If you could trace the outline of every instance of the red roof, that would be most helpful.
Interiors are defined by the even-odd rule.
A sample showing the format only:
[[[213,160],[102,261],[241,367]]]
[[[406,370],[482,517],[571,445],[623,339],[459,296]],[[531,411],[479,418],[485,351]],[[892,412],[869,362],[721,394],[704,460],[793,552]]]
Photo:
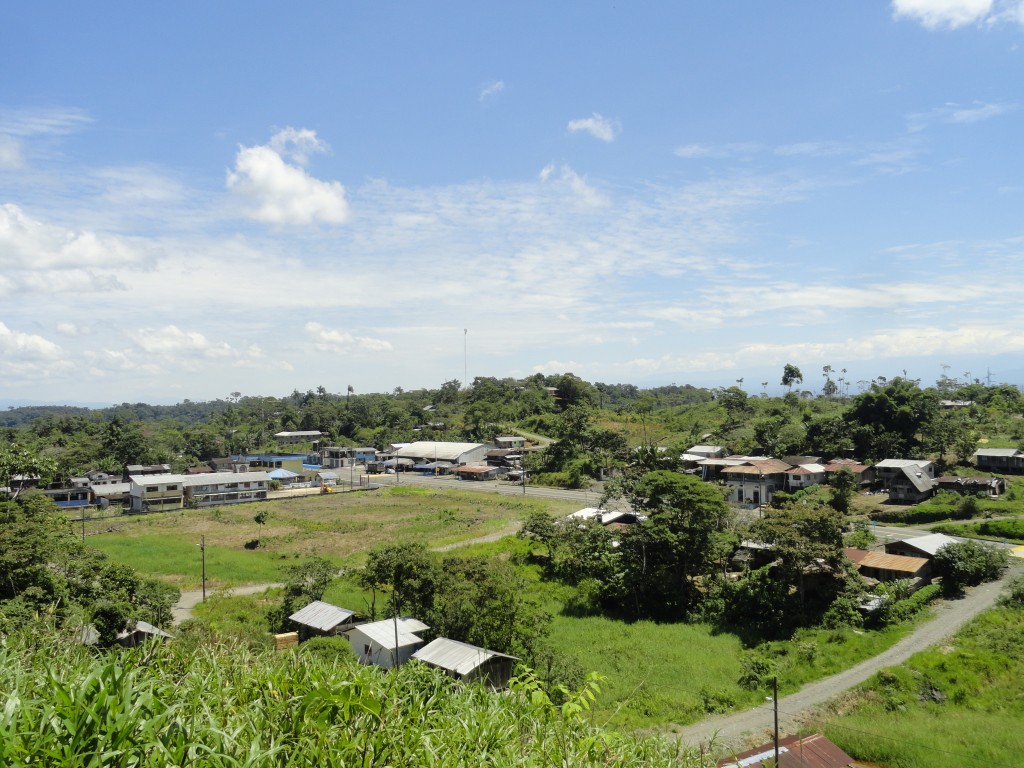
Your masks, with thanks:
[[[779,768],[845,768],[858,765],[851,757],[821,734],[814,734],[801,739],[796,736],[785,737],[779,741]],[[730,768],[741,765],[745,768],[763,768],[764,761],[769,761],[769,766],[774,758],[774,743],[769,743],[749,751],[721,760],[717,763],[718,768]]]

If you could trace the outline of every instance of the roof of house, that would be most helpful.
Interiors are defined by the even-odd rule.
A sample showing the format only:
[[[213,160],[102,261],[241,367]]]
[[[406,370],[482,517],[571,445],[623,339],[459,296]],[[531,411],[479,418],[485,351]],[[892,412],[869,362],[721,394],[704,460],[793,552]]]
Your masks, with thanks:
[[[846,768],[859,765],[855,760],[821,734],[813,734],[802,739],[797,736],[790,736],[779,739],[778,768]],[[717,764],[718,768],[759,768],[775,758],[774,743],[768,743],[748,751],[720,760]]]
[[[694,445],[685,452],[692,454],[698,454],[709,455],[719,453],[725,450],[722,446],[704,445]]]
[[[929,561],[925,558],[895,555],[872,551],[849,548],[844,548],[844,552],[850,560],[859,566],[906,573],[910,575],[915,574],[927,565]]]
[[[974,456],[1005,457],[1012,457],[1024,455],[1017,448],[980,448],[974,454]]]
[[[787,470],[787,474],[797,475],[822,474],[825,472],[825,467],[820,464],[812,463],[810,464],[803,464]]]
[[[875,468],[894,469],[900,469],[911,466],[926,467],[933,463],[925,459],[886,459],[875,464]]]
[[[315,601],[289,616],[289,619],[303,625],[322,631],[328,631],[351,619],[356,613],[323,601]]]
[[[928,491],[934,487],[934,480],[922,471],[923,468],[918,465],[905,466],[900,468],[900,474],[905,478],[920,492]]]
[[[287,479],[291,479],[301,476],[297,473],[283,468],[277,468],[268,473],[269,478],[277,480]]]
[[[744,464],[723,470],[727,474],[743,474],[762,475],[784,473],[791,469],[791,466],[780,460],[772,458],[747,458]]]
[[[400,617],[396,619],[388,619],[359,625],[353,628],[349,633],[361,633],[383,648],[394,649],[397,635],[398,647],[404,647],[417,644],[422,642],[422,638],[415,633],[429,629],[429,626],[418,620],[410,617]]]
[[[193,476],[184,478],[184,484],[189,487],[217,484],[244,482],[269,482],[270,476],[266,471],[249,471],[245,472],[217,472],[204,475]]]
[[[899,544],[903,544],[927,553],[934,556],[941,548],[949,544],[957,543],[957,539],[951,537],[940,533],[934,533],[917,537],[913,537],[892,542],[892,545]]]
[[[162,474],[140,475],[133,475],[129,477],[130,481],[139,485],[143,485],[184,483],[186,476],[177,474],[161,473]]]
[[[457,467],[456,472],[460,474],[483,474],[497,472],[499,468],[490,466],[476,466],[471,465],[467,466]]]
[[[867,465],[852,459],[835,459],[824,465],[825,472],[837,472],[846,469],[856,474],[862,473],[871,468]]]
[[[434,640],[413,654],[413,658],[433,666],[461,675],[466,675],[492,658],[501,658],[513,660],[518,658],[443,637]]]
[[[282,431],[274,434],[274,438],[287,437],[308,437],[313,436],[318,437],[322,435],[322,432],[315,430],[309,430],[307,431]]]
[[[427,458],[450,461],[457,461],[466,453],[481,449],[485,452],[489,447],[481,443],[448,442],[442,441],[417,441],[398,448],[395,452],[396,457],[417,458]]]
[[[103,497],[110,495],[114,495],[128,493],[131,487],[131,483],[125,483],[110,483],[91,485],[90,487],[94,496]]]

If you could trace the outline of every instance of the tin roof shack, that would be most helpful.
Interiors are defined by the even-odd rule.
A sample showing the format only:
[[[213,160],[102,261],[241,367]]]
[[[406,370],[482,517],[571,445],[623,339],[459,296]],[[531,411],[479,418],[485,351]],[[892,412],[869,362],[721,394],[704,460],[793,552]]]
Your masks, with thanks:
[[[931,562],[925,558],[896,555],[852,548],[844,548],[844,553],[857,567],[858,571],[862,577],[882,582],[901,580],[911,580],[915,589],[922,585],[930,578]]]
[[[413,654],[412,658],[444,671],[448,675],[463,682],[480,682],[495,690],[506,688],[518,658],[446,638],[437,638]]]
[[[147,622],[139,620],[129,629],[125,629],[118,634],[115,641],[119,645],[126,647],[135,647],[150,639],[173,639],[173,635]],[[76,634],[77,640],[84,645],[92,646],[98,644],[100,637],[99,633],[93,624],[89,624],[82,627]]]
[[[371,664],[387,669],[406,663],[417,650],[425,645],[425,641],[417,633],[428,630],[429,626],[414,618],[408,617],[400,617],[358,625],[348,630],[346,634],[359,661],[363,664]]]
[[[479,481],[486,480],[496,480],[502,473],[503,467],[483,465],[475,465],[471,466],[460,466],[455,469],[456,475],[462,480],[475,480]]]
[[[797,736],[787,736],[779,740],[779,751],[777,768],[863,768],[863,764],[857,762],[837,746],[820,733],[801,738]],[[775,764],[775,750],[774,743],[768,743],[747,751],[718,761],[717,768],[766,768]]]
[[[956,543],[957,539],[940,533],[936,533],[889,542],[885,546],[886,553],[913,557],[920,557],[930,559],[943,547],[949,544]]]
[[[987,476],[975,477],[943,476],[936,480],[936,486],[938,490],[958,493],[964,495],[986,496],[994,499],[1006,492],[1006,482],[1004,478]]]
[[[289,620],[298,625],[298,632],[300,642],[319,636],[334,636],[341,635],[356,626],[365,622],[365,618],[353,611],[345,609],[323,601],[315,601],[289,616]]]

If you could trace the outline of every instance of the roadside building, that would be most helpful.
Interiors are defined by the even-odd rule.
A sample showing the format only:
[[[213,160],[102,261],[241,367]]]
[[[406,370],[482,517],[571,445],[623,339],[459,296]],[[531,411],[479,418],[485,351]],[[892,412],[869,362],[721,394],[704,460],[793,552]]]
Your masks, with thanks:
[[[936,533],[921,536],[908,538],[887,543],[884,548],[887,553],[892,554],[930,559],[943,547],[949,544],[957,543],[957,539],[940,533]]]

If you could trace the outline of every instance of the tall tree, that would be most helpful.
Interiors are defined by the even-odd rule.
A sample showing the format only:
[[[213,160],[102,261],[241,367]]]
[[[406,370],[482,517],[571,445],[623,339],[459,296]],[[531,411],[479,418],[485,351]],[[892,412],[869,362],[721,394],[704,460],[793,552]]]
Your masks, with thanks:
[[[793,384],[803,382],[803,377],[799,368],[794,365],[786,363],[784,367],[781,384],[787,387],[791,392]]]

